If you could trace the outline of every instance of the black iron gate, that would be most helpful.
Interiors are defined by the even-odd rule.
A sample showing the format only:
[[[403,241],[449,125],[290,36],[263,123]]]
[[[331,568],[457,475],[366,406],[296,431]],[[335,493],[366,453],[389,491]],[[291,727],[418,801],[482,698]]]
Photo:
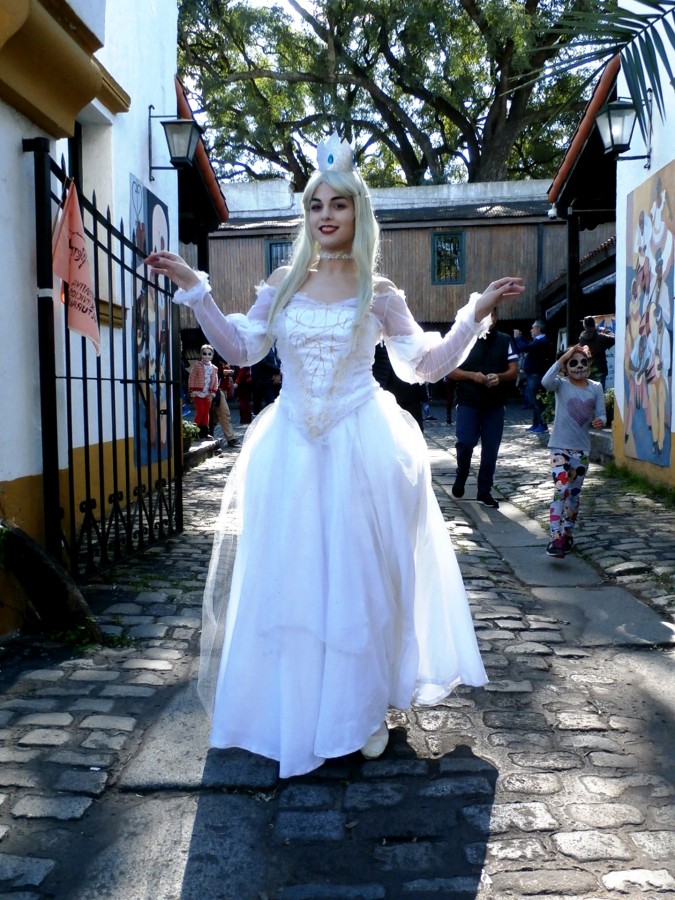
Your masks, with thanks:
[[[51,247],[52,224],[69,180],[63,168],[51,160],[47,139],[25,140],[23,149],[34,154],[36,197],[36,249],[45,535],[45,547],[79,580],[182,530],[182,439],[180,373],[180,340],[176,307],[170,302],[169,283],[164,279],[149,280],[143,264],[144,248],[137,246],[136,233],[126,235],[123,222],[117,228],[97,207],[95,198],[79,197],[101,332],[101,354],[97,357],[85,338],[69,330],[67,301],[60,316],[58,300],[54,300]]]

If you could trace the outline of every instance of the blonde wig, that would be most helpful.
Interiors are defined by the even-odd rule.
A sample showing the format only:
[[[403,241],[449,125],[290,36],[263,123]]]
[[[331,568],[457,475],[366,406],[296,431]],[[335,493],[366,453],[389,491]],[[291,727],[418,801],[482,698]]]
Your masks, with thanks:
[[[320,247],[311,234],[308,215],[312,198],[317,188],[325,183],[339,195],[352,198],[355,212],[354,233],[352,253],[358,272],[358,304],[356,322],[360,320],[367,311],[371,303],[373,287],[373,276],[377,265],[379,249],[379,227],[375,218],[366,185],[357,171],[316,171],[309,181],[302,196],[304,220],[293,247],[290,269],[280,284],[268,318],[268,332],[271,332],[272,323],[276,315],[290,300],[307,278],[308,269],[318,261]]]

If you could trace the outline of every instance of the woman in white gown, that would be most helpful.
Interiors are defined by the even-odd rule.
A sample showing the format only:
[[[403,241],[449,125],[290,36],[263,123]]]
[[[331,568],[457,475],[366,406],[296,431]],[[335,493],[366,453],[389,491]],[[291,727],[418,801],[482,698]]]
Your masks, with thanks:
[[[264,357],[275,339],[282,363],[283,385],[278,401],[264,409],[251,426],[226,485],[205,592],[199,690],[212,721],[211,746],[243,748],[279,761],[281,778],[310,772],[328,759],[361,750],[369,759],[382,754],[387,743],[386,710],[439,702],[459,684],[481,686],[487,679],[477,646],[463,582],[440,509],[433,494],[426,446],[417,425],[371,375],[375,346],[384,337],[396,373],[410,382],[436,381],[460,364],[479,335],[486,332],[494,306],[523,292],[519,277],[496,280],[457,314],[455,326],[446,337],[424,332],[411,316],[403,295],[390,281],[374,276],[379,232],[364,182],[353,168],[351,147],[334,136],[320,148],[319,167],[303,195],[305,215],[291,265],[275,271],[259,289],[249,314],[224,316],[213,301],[207,279],[170,252],[154,252],[146,261],[153,271],[177,283],[176,302],[189,303],[210,343],[231,363],[247,367]]]

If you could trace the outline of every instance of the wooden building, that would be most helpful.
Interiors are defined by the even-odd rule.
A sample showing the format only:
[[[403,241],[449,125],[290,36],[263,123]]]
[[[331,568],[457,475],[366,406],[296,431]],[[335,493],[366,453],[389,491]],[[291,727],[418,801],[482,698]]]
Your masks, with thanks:
[[[507,197],[511,186],[500,183],[494,193],[496,200],[489,197],[491,185],[462,185],[463,196],[453,202],[434,189],[404,188],[380,192],[386,196],[380,199],[374,190],[373,205],[382,232],[380,270],[405,291],[413,315],[424,327],[446,329],[471,292],[482,290],[490,281],[505,274],[521,275],[528,289],[520,300],[503,308],[501,316],[507,331],[517,326],[528,330],[533,319],[543,315],[538,293],[558,276],[565,257],[566,235],[564,222],[550,218],[545,188],[523,199],[516,189],[514,200]],[[247,312],[254,296],[254,287],[278,265],[286,262],[301,220],[297,204],[282,214],[232,211],[229,221],[210,237],[210,274],[216,300],[226,312]],[[429,190],[428,204],[419,205],[420,191]]]

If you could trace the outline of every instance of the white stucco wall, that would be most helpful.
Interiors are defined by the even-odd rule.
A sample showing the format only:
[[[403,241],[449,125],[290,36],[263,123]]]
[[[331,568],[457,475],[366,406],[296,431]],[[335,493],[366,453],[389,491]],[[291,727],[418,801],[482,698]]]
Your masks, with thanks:
[[[547,197],[550,180],[524,180],[512,182],[495,182],[429,185],[413,187],[377,188],[369,190],[374,209],[405,209],[431,207],[454,204],[493,204],[505,201],[543,200]],[[251,215],[302,215],[301,194],[291,192],[289,182],[280,178],[254,182],[221,182],[221,188],[226,195],[232,219],[241,218]]]
[[[95,55],[132,98],[130,110],[114,117],[112,150],[114,205],[116,216],[127,219],[129,207],[130,174],[135,175],[170,207],[173,248],[177,249],[177,179],[175,170],[153,172],[155,181],[149,182],[148,157],[148,107],[154,105],[153,113],[176,118],[176,98],[174,80],[177,64],[176,32],[177,24],[177,0],[150,0],[140,3],[135,0],[108,0],[106,16],[106,45]],[[153,165],[170,166],[164,131],[159,120],[153,120],[151,126],[153,145]],[[103,168],[98,174],[101,181],[104,174]]]
[[[95,101],[77,117],[83,124],[84,191],[89,197],[95,189],[99,208],[110,207],[114,224],[129,220],[131,175],[135,176],[168,206],[172,249],[178,247],[177,180],[175,170],[155,172],[156,180],[149,182],[148,159],[148,105],[154,104],[157,112],[174,117],[176,108],[175,85],[177,0],[107,0],[71,0],[71,7],[79,13],[87,26],[107,43],[95,55],[131,98],[130,112],[112,115]],[[0,102],[0,182],[4,202],[0,206],[0,245],[3,249],[3,295],[0,301],[0,374],[4,389],[0,393],[0,483],[38,474],[42,471],[39,425],[39,397],[37,341],[33,156],[22,152],[22,139],[48,135],[4,102]],[[169,166],[164,133],[158,120],[153,123],[155,164]],[[51,141],[52,154],[57,161],[67,154],[67,140]],[[56,342],[63,341],[61,303],[56,299]],[[101,329],[104,348],[108,339],[107,327]],[[114,341],[120,341],[120,332],[116,329]],[[92,365],[96,358],[90,350]]]
[[[3,289],[0,298],[0,382],[3,386],[0,397],[0,482],[41,470],[41,449],[36,437],[36,424],[39,420],[36,299],[35,286],[35,237],[33,156],[22,151],[22,139],[42,136],[42,132],[22,115],[0,102],[0,185],[3,201],[0,205],[0,246],[2,250]]]
[[[105,43],[106,8],[108,4],[108,0],[68,0],[68,4],[75,13],[96,36],[101,43]],[[115,0],[110,0],[110,2],[115,2]]]

